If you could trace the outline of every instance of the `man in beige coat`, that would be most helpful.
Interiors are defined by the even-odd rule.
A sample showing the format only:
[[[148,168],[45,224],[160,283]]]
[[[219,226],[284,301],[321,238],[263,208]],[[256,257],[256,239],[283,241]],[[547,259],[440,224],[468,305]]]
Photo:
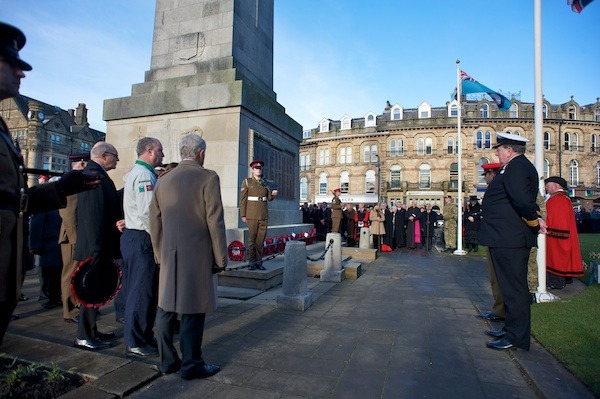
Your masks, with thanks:
[[[196,134],[188,134],[181,139],[179,146],[182,160],[177,167],[166,173],[158,180],[150,207],[150,235],[159,269],[158,309],[155,322],[160,360],[159,367],[162,373],[173,373],[181,368],[181,377],[185,379],[206,378],[220,371],[219,366],[205,364],[201,349],[205,314],[217,308],[217,280],[215,274],[227,267],[227,247],[219,178],[216,173],[203,167],[206,148],[206,142]],[[181,316],[180,335],[181,361],[173,344],[174,324],[179,314]]]

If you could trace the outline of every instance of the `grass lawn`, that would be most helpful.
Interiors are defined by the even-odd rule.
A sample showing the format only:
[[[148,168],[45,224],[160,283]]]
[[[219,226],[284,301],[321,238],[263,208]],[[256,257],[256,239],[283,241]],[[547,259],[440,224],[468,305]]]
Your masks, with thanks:
[[[532,335],[576,376],[588,386],[600,398],[600,285],[594,283],[585,289],[583,293],[575,297],[549,303],[534,304],[531,309],[532,315]],[[588,264],[590,260],[589,252],[600,252],[600,234],[583,234],[579,236],[583,260]],[[589,281],[589,271],[582,279],[587,285]]]

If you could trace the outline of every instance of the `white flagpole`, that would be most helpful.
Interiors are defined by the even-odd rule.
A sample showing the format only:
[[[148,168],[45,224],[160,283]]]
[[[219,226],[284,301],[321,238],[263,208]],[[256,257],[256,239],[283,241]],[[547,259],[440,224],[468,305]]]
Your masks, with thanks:
[[[462,90],[461,79],[460,60],[456,60],[457,82],[457,89],[456,87],[457,95],[457,134],[458,170],[458,211],[457,248],[453,253],[456,255],[466,255],[466,251],[463,250],[462,245],[462,206],[463,202],[462,195],[462,182],[463,178],[462,165],[462,144],[461,131],[462,109],[461,100]]]
[[[544,193],[544,173],[543,108],[542,73],[542,55],[541,32],[541,0],[534,0],[534,90],[535,94],[534,103],[534,158],[535,166],[540,177],[539,186],[539,192]],[[546,293],[546,236],[540,233],[537,240],[538,248],[537,256],[538,274],[538,279],[537,298],[538,302],[545,301],[552,301],[554,296]],[[540,293],[545,295],[540,297]]]

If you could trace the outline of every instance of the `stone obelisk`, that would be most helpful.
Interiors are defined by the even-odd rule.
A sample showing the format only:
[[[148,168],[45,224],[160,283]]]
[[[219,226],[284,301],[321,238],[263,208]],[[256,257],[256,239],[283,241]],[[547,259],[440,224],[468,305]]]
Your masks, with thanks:
[[[279,184],[279,197],[269,204],[269,228],[300,223],[298,165],[299,144],[302,138],[302,127],[285,113],[285,109],[278,103],[273,88],[273,40],[274,0],[189,0],[185,1],[157,0],[150,71],[146,71],[144,82],[132,86],[132,96],[105,100],[103,117],[107,124],[107,141],[116,146],[120,156],[119,170],[112,172],[116,185],[121,185],[122,177],[136,160],[135,147],[139,138],[147,136],[158,138],[163,144],[165,151],[165,162],[180,161],[177,145],[182,135],[196,130],[207,142],[206,168],[215,170],[220,176],[228,238],[242,238],[232,231],[245,227],[239,217],[239,185],[244,178],[249,176],[249,164],[252,159],[265,160],[264,177]]]

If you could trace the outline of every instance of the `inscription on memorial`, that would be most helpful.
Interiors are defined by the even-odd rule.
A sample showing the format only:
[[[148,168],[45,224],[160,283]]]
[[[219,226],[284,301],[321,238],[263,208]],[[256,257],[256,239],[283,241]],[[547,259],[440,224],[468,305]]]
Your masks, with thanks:
[[[285,199],[293,199],[297,181],[293,176],[298,174],[294,170],[297,165],[294,155],[286,151],[273,147],[267,142],[255,136],[254,141],[254,155],[253,159],[260,159],[264,161],[265,165],[263,169],[263,176],[268,180],[270,180],[269,185],[275,185],[278,189],[278,197]]]
[[[202,56],[205,46],[205,39],[202,32],[196,32],[179,36],[175,40],[174,60],[176,64],[182,64],[194,62]]]

